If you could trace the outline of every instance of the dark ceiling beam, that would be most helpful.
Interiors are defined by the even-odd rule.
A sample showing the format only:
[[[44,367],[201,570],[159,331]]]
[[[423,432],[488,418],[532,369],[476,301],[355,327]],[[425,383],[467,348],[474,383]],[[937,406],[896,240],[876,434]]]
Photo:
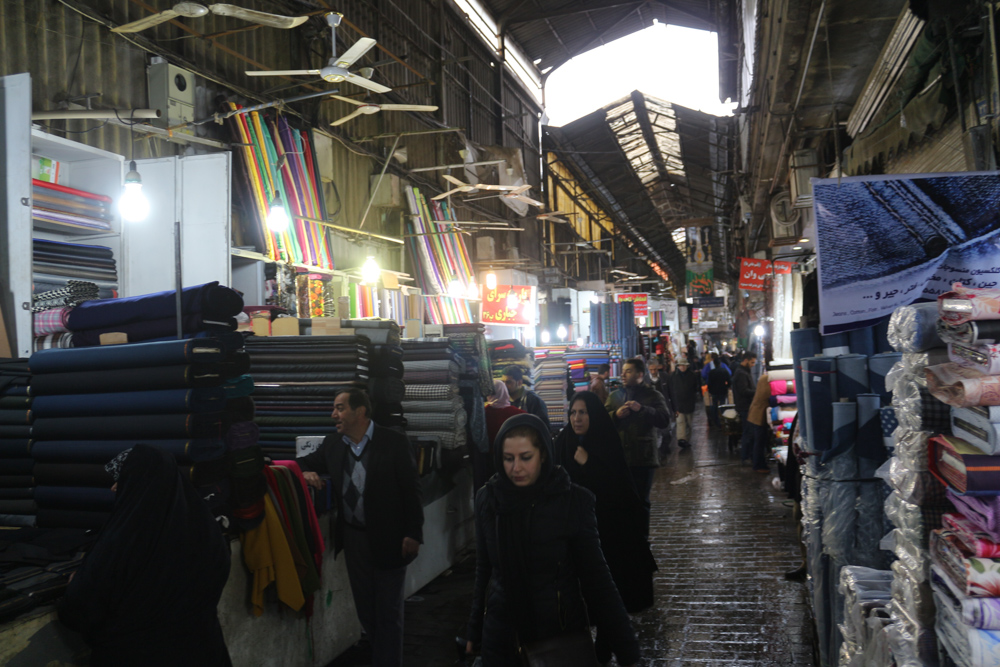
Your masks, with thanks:
[[[609,10],[624,7],[634,7],[633,11],[646,4],[647,0],[624,2],[612,4],[608,4],[607,0],[593,0],[589,2],[571,2],[559,9],[517,12],[508,10],[501,18],[501,24],[505,26],[515,24],[525,23],[567,16],[599,10]],[[517,3],[512,9],[520,7],[524,3]]]

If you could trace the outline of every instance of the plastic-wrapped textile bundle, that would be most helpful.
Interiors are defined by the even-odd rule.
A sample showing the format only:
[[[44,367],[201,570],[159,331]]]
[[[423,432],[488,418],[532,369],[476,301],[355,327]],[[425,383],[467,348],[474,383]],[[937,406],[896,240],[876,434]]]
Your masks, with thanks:
[[[869,630],[868,619],[872,614],[884,609],[891,599],[892,572],[857,566],[846,566],[841,569],[838,590],[844,598],[844,621],[840,627],[843,638],[840,665],[862,665],[863,656],[869,651],[873,638]]]
[[[928,387],[933,395],[943,402],[955,407],[967,407],[983,405],[1000,405],[1000,375],[986,375],[974,369],[961,366],[952,362],[927,367],[925,371]]]
[[[894,491],[885,502],[885,512],[892,522],[903,534],[923,548],[927,548],[930,532],[935,529],[940,527],[942,515],[951,509],[948,505],[939,505],[921,506],[906,502],[899,493]]]
[[[933,596],[928,580],[921,574],[916,574],[910,571],[902,561],[898,560],[892,563],[891,568],[894,576],[891,585],[894,608],[904,612],[908,617],[924,627],[930,627],[934,625],[934,605]]]
[[[945,486],[929,472],[916,470],[907,467],[899,457],[892,457],[878,470],[878,475],[884,479],[903,501],[917,505],[945,506],[947,498]]]
[[[1000,454],[1000,406],[975,406],[966,408],[951,407],[951,418],[952,434],[962,438],[987,454]]]
[[[938,667],[939,663],[938,657],[937,638],[933,628],[924,627],[907,618],[899,611],[893,608],[890,613],[891,622],[886,626],[884,631],[887,637],[890,651],[895,667]]]
[[[869,384],[870,393],[880,394],[883,406],[891,404],[892,394],[892,388],[886,384],[886,376],[891,369],[902,357],[901,353],[895,352],[881,353],[868,358]]]
[[[892,552],[900,562],[904,564],[912,577],[922,581],[929,579],[930,567],[931,563],[929,550],[920,546],[917,542],[912,541],[907,535],[897,528],[893,528],[884,541],[890,547]]]
[[[896,417],[905,428],[916,431],[951,434],[951,416],[952,408],[940,400],[916,380],[911,380],[903,383],[900,391],[894,393],[893,406],[896,410]]]
[[[802,521],[803,531],[802,538],[806,546],[807,557],[806,562],[809,575],[811,601],[817,629],[817,641],[819,649],[821,665],[830,665],[837,654],[831,651],[830,639],[835,628],[832,606],[835,602],[833,598],[835,591],[832,560],[823,550],[823,505],[821,497],[821,490],[825,485],[824,481],[817,478],[816,473],[828,475],[825,471],[818,471],[818,463],[805,466],[808,470],[803,474],[802,495]]]
[[[809,439],[804,445],[811,452],[825,452],[833,446],[833,404],[837,398],[836,375],[836,359],[829,357],[814,357],[802,359],[802,385],[802,389],[805,418]]]
[[[956,325],[951,325],[943,321],[938,321],[938,335],[945,343],[957,343],[965,345],[991,345],[1000,343],[1000,321],[992,320],[972,321]]]
[[[803,359],[821,355],[822,345],[818,330],[813,328],[792,329],[790,336],[793,358],[795,382],[798,393],[804,394],[803,383],[802,363]],[[799,426],[799,432],[805,444],[804,449],[808,451],[814,451],[808,444],[810,438],[806,419],[801,419]],[[799,409],[805,410],[804,401]]]
[[[934,348],[944,346],[937,332],[938,322],[938,307],[936,301],[927,303],[917,303],[897,308],[890,317],[888,333],[889,342],[896,351],[903,352],[921,352]]]

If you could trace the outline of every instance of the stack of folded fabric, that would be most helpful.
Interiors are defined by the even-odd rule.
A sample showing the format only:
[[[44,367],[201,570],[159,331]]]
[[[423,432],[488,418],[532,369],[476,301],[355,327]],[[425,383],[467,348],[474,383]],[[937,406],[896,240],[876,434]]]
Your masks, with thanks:
[[[116,263],[111,249],[107,247],[45,240],[36,238],[33,242],[33,278],[36,293],[67,286],[72,281],[90,281],[98,288],[98,294],[93,297],[111,298],[115,296],[119,282]]]
[[[467,444],[467,416],[458,386],[459,373],[465,373],[465,361],[451,345],[450,339],[442,338],[407,339],[403,341],[403,355],[405,398],[402,407],[406,415],[406,432],[412,444],[419,449],[423,447],[422,443],[431,442],[444,449],[456,449]]]
[[[337,336],[301,336],[249,337],[245,343],[252,362],[256,414],[254,420],[260,429],[260,442],[264,452],[272,456],[294,458],[296,438],[301,435],[326,435],[335,431],[336,423],[331,414],[336,395],[352,388],[368,389],[369,383],[369,362],[370,346],[366,338],[352,335]],[[373,395],[373,403],[379,403]]]
[[[566,357],[570,370],[574,391],[583,391],[588,389],[590,380],[597,376],[600,370],[600,365],[611,363],[607,348],[589,348],[575,349],[567,351]]]
[[[32,400],[28,392],[30,375],[26,359],[0,361],[0,527],[35,526],[37,510],[34,500],[34,461],[31,457],[31,425],[33,417],[31,410]]]
[[[485,397],[491,395],[493,390],[493,373],[485,333],[485,325],[478,323],[474,324],[443,324],[444,336],[448,338],[458,353],[465,359],[467,368],[470,373],[475,372],[478,378],[480,391]]]
[[[32,219],[42,227],[70,233],[112,231],[112,200],[109,196],[84,191],[53,183],[32,179]]]
[[[32,312],[38,312],[52,308],[67,306],[76,306],[83,302],[100,298],[100,290],[95,283],[87,281],[69,280],[66,286],[42,292],[37,292],[32,295]]]
[[[891,571],[855,566],[847,566],[841,569],[838,590],[844,599],[843,622],[840,627],[844,640],[840,650],[839,665],[861,665],[872,656],[884,656],[888,650],[881,630],[889,621],[889,606],[891,602],[891,584],[894,576]],[[877,664],[889,664],[887,660]]]
[[[568,367],[565,347],[535,349],[535,365],[532,381],[532,390],[545,402],[549,416],[552,432],[558,432],[565,425],[568,413],[567,395],[568,387]]]
[[[371,345],[369,389],[371,394],[382,396],[386,392],[397,393],[402,385],[403,373],[403,349],[401,345],[378,344]],[[406,422],[401,398],[395,395],[394,400],[374,400],[373,418],[379,425],[405,432]]]
[[[392,319],[368,318],[363,319],[345,319],[340,322],[342,327],[354,329],[355,334],[366,337],[372,345],[399,345],[401,341],[399,324]]]
[[[510,339],[495,341],[488,341],[488,348],[494,379],[501,379],[505,368],[511,365],[521,366],[526,377],[530,377],[533,369],[534,363],[532,350],[526,347],[518,341]],[[492,387],[489,392],[492,394]]]
[[[118,454],[140,442],[172,453],[196,486],[214,495],[212,509],[225,518],[237,513],[251,522],[259,515],[261,460],[252,423],[253,403],[247,390],[248,357],[241,350],[243,337],[231,334],[227,339],[206,338],[65,350],[53,349],[36,352],[28,362],[32,375],[32,446],[39,527],[100,527],[113,505],[112,479],[103,466]]]

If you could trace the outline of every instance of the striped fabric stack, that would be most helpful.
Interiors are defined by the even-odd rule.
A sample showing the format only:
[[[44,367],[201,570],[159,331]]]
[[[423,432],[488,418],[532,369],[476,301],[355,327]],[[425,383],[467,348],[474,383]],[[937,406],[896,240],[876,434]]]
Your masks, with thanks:
[[[489,341],[488,346],[492,369],[493,379],[501,379],[505,368],[510,365],[516,365],[521,366],[526,377],[530,377],[534,367],[534,358],[533,351],[516,340],[510,339]]]
[[[397,322],[391,319],[366,318],[341,321],[344,327],[353,327],[355,334],[369,340],[369,377],[368,386],[373,405],[373,419],[379,425],[405,432],[405,422],[402,404],[404,387],[403,382],[403,348],[401,347],[400,328]]]
[[[566,357],[570,370],[574,391],[582,391],[587,390],[589,383],[588,377],[592,379],[598,374],[602,364],[609,364],[610,358],[607,349],[595,348],[568,350]]]
[[[420,450],[418,466],[421,458],[427,459],[425,451],[429,443],[436,454],[437,448],[453,450],[467,445],[467,417],[458,387],[458,375],[464,371],[465,362],[446,338],[405,339],[402,346],[404,350],[403,360],[405,389],[405,399],[402,406],[407,422],[406,432],[412,444]]]
[[[112,210],[112,199],[107,196],[84,191],[53,183],[32,179],[32,217],[36,226],[66,233],[77,233],[111,231],[113,215]]]
[[[536,361],[533,377],[533,384],[532,389],[546,404],[548,411],[551,427],[554,432],[560,430],[566,423],[568,408],[567,394],[568,384],[568,367],[565,348],[550,348],[543,350],[535,349]]]
[[[31,400],[28,390],[30,376],[26,360],[18,359],[0,362],[0,454],[0,526],[35,526],[37,507],[34,501],[34,461],[31,457]]]
[[[478,381],[480,392],[485,396],[491,395],[493,391],[493,381],[492,368],[485,338],[485,325],[479,323],[475,324],[460,324],[444,325],[444,335],[450,340],[452,345],[465,361],[468,373],[475,373]]]

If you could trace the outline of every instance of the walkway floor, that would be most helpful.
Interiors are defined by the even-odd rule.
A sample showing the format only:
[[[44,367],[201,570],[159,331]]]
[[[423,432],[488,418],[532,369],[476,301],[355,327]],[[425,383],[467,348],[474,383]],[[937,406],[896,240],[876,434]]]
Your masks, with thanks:
[[[729,454],[725,436],[717,429],[708,429],[703,410],[695,413],[693,447],[687,450],[674,449],[657,473],[653,489],[651,535],[653,551],[660,568],[656,575],[657,607],[633,616],[645,664],[650,667],[707,667],[711,666],[812,667],[814,633],[804,584],[786,581],[781,574],[797,565],[799,560],[791,509],[783,503],[787,496],[772,486],[773,474],[766,476],[741,465],[737,453]],[[406,602],[405,667],[450,667],[456,664],[455,637],[464,633],[473,581],[473,558],[467,558]],[[366,664],[363,650],[351,650],[329,667],[349,667]]]

